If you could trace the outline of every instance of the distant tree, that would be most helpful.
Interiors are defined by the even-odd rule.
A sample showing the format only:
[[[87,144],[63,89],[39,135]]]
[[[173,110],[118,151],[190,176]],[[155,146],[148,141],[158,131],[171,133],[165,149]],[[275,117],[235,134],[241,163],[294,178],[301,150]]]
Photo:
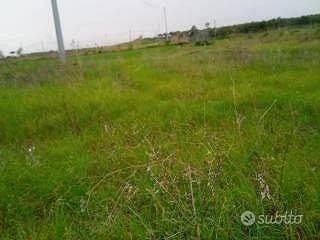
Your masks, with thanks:
[[[208,45],[210,40],[210,36],[209,29],[203,30],[201,30],[201,31],[196,28],[196,26],[192,26],[192,27],[188,34],[189,40],[191,42],[196,45]]]
[[[5,57],[2,51],[0,49],[0,59],[6,58]]]
[[[208,21],[206,24],[205,22],[205,26],[208,30],[210,27],[210,23]]]
[[[76,49],[76,42],[73,38],[70,44],[73,49]]]
[[[194,31],[198,31],[197,27],[194,25],[193,25],[190,31],[193,32]]]
[[[21,46],[16,52],[19,57],[23,55],[23,49]]]
[[[204,29],[209,32],[210,37],[223,38],[228,38],[231,34],[238,33],[250,33],[261,32],[273,29],[279,29],[285,27],[297,26],[301,26],[310,24],[314,25],[315,24],[320,24],[320,14],[315,14],[317,15],[312,15],[299,17],[295,18],[277,18],[266,21],[254,22],[230,26],[226,26],[212,29],[208,23],[205,24],[208,29]],[[191,38],[198,39],[194,36],[201,36],[196,31],[204,32],[204,30],[199,31],[195,25],[189,30],[184,33],[188,36],[190,41],[192,41]]]
[[[303,16],[301,17],[296,19],[294,23],[296,24],[294,25],[306,25],[310,23],[311,22],[311,18],[307,16]]]

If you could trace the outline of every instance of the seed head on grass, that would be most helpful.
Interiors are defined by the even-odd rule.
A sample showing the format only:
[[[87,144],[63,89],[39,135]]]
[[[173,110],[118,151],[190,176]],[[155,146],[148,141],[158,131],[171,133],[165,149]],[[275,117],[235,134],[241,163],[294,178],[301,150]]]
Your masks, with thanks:
[[[27,160],[27,164],[31,166],[35,166],[39,164],[39,160],[37,156],[35,154],[36,148],[35,146],[31,146],[27,148],[26,159]]]
[[[261,174],[259,173],[257,176],[257,180],[260,186],[260,192],[262,201],[263,200],[271,200],[272,198],[271,194],[270,193],[270,188],[268,184],[266,182],[265,177]]]

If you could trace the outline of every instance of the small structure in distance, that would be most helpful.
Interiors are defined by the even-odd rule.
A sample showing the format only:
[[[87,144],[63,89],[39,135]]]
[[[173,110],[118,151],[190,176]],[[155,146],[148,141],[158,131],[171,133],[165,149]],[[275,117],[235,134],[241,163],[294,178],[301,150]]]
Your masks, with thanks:
[[[210,36],[210,32],[209,28],[202,30],[197,29],[196,25],[195,27],[194,25],[189,32],[188,37],[189,35],[189,41],[194,44],[197,45],[209,45],[211,37]]]

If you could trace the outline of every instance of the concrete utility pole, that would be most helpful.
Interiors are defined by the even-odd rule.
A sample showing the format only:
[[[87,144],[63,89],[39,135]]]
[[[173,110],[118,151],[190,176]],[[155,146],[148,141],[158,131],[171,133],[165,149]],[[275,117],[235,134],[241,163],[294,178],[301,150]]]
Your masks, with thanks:
[[[168,32],[168,28],[167,15],[167,11],[165,6],[163,9],[164,14],[165,26],[166,41],[167,40],[169,39]]]
[[[59,13],[57,2],[57,0],[51,0],[52,4],[52,9],[54,18],[56,33],[57,40],[58,46],[59,56],[61,61],[64,62],[65,62],[66,58],[64,44],[62,32]]]

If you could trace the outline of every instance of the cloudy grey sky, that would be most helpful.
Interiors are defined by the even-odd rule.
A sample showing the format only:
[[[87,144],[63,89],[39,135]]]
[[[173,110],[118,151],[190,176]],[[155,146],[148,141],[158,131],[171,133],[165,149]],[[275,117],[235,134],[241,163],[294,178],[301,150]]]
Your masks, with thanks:
[[[206,22],[212,22],[216,20],[218,26],[279,17],[289,17],[309,14],[320,13],[320,0],[115,0],[58,0],[66,46],[70,49],[70,44],[73,39],[79,42],[82,47],[97,44],[109,44],[128,40],[131,27],[135,38],[140,35],[152,35],[164,31],[164,24],[162,7],[167,6],[169,27],[170,31],[187,29],[194,25],[201,27]],[[1,11],[0,18],[0,49],[5,52],[16,49],[22,46],[27,51],[33,51],[53,49],[56,47],[55,42],[54,28],[50,4],[51,0],[0,0],[0,7]]]

